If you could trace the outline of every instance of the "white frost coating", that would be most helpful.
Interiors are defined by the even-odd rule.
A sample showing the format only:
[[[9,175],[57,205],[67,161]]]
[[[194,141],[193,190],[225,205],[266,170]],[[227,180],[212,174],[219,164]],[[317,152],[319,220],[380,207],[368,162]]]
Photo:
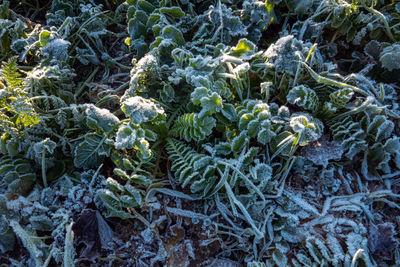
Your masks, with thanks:
[[[36,245],[38,242],[33,239],[33,236],[30,236],[20,225],[17,221],[11,220],[10,225],[15,233],[21,240],[24,246],[29,252],[31,257],[34,261],[36,266],[43,266],[43,262],[42,257],[43,257],[43,253]],[[42,241],[38,241],[40,242],[39,245]]]
[[[98,128],[102,129],[103,131],[107,132],[111,131],[116,124],[118,124],[120,120],[107,109],[101,108],[99,108],[92,104],[88,104],[90,105],[87,105],[86,114],[90,119],[94,120],[94,122]]]
[[[310,115],[306,113],[294,113],[290,120],[290,126],[293,130],[295,132],[301,135],[299,142],[300,145],[303,146],[310,142],[318,140],[322,135],[324,128],[323,123],[318,119],[314,118]]]
[[[304,55],[309,51],[312,45],[309,43],[304,44],[303,42],[298,40],[292,35],[288,35],[279,39],[279,40],[270,46],[263,55],[266,59],[266,63],[274,63],[275,67],[278,72],[283,72],[287,73],[291,75],[295,75],[299,61],[303,61],[305,59]]]
[[[68,47],[69,47],[71,43],[70,42],[63,39],[58,38],[53,40],[48,44],[44,47],[43,46],[42,51],[41,51],[43,55],[46,55],[55,60],[62,61],[66,61],[68,58]]]
[[[147,228],[141,232],[141,236],[143,237],[143,240],[145,244],[152,244],[154,241],[154,232],[149,228]]]
[[[305,158],[311,161],[317,165],[322,165],[324,168],[327,167],[329,160],[337,160],[341,159],[342,155],[343,155],[344,151],[340,142],[338,141],[329,141],[325,138],[317,143],[313,143],[305,146],[302,152],[304,154]]]
[[[385,48],[384,48],[380,55],[379,59],[383,67],[391,71],[395,69],[400,69],[400,44],[394,44]]]
[[[123,101],[130,97],[135,95],[135,90],[140,90],[145,91],[146,85],[140,82],[147,79],[147,77],[151,76],[158,77],[159,68],[157,59],[154,55],[150,54],[146,54],[145,56],[140,59],[132,69],[130,73],[131,78],[130,81],[130,87],[121,98],[121,101]]]
[[[161,107],[150,100],[144,98],[139,96],[134,96],[136,97],[131,97],[125,100],[122,105],[122,109],[126,115],[130,117],[132,122],[138,124],[156,119],[160,115],[164,115],[164,111]]]

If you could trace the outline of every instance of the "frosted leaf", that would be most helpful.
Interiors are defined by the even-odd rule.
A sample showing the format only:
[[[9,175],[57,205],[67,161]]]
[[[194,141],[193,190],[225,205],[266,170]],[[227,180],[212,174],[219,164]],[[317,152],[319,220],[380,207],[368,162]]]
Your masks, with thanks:
[[[108,110],[107,109],[99,108],[92,104],[89,104],[86,110],[87,120],[87,122],[88,126],[94,129],[99,129],[103,131],[104,132],[108,132],[112,131],[115,126],[119,123],[119,119]]]
[[[274,261],[277,266],[287,266],[287,262],[288,260],[285,254],[284,254],[278,250],[276,250],[272,253],[272,257]]]
[[[249,55],[253,54],[256,49],[257,49],[255,44],[250,41],[246,39],[240,39],[238,43],[235,47],[232,48],[232,55],[242,57],[242,56],[247,57],[245,56]]]
[[[152,101],[139,96],[134,96],[136,97],[131,97],[125,100],[122,104],[122,109],[125,114],[130,117],[132,122],[138,124],[144,122],[151,121],[164,116],[164,110],[158,105]]]
[[[43,214],[36,216],[30,216],[29,218],[29,222],[30,222],[32,227],[34,230],[45,231],[52,231],[54,226],[53,223],[53,222],[47,215]]]
[[[102,138],[102,136],[95,134],[87,134],[84,140],[75,147],[74,156],[74,165],[79,168],[83,167],[84,169],[93,168],[97,168],[102,162],[105,156],[109,156],[110,151],[111,147],[104,142],[105,138]]]
[[[178,117],[171,130],[171,131],[174,136],[178,136],[185,139],[186,141],[195,140],[203,140],[211,134],[213,129],[216,125],[216,121],[213,117],[209,116],[204,116],[200,118],[199,114],[193,113],[189,113]]]
[[[366,242],[366,239],[362,236],[361,235],[354,232],[350,233],[346,236],[346,242],[348,250],[348,252],[350,255],[354,255],[357,251],[358,249],[363,248]]]
[[[259,163],[253,168],[256,174],[257,181],[267,181],[272,178],[272,175],[273,171],[270,165],[262,163]]]
[[[329,248],[333,255],[332,259],[332,263],[335,264],[337,264],[343,261],[345,256],[342,248],[337,238],[336,239],[333,235],[329,233],[326,240]]]
[[[291,89],[288,94],[287,97],[288,102],[292,104],[295,104],[306,109],[315,112],[319,105],[319,100],[317,95],[314,90],[308,87],[303,85],[299,85]]]
[[[0,218],[0,253],[4,253],[8,251],[13,251],[16,240],[15,236],[12,230],[10,229],[8,220],[7,219],[3,214]]]
[[[391,223],[387,222],[376,225],[371,224],[369,232],[368,242],[368,246],[373,255],[378,255],[381,257],[390,259],[392,254],[398,245],[398,242],[395,237],[396,234],[395,225]]]
[[[305,59],[304,55],[311,47],[310,43],[305,44],[301,41],[297,40],[293,35],[288,35],[281,38],[269,47],[263,55],[266,59],[267,62],[274,64],[277,71],[287,73],[291,75],[295,75],[299,61]]]
[[[164,27],[162,31],[162,35],[164,38],[173,40],[174,42],[180,46],[182,46],[186,43],[185,42],[182,32],[177,28],[171,25],[168,25]]]
[[[235,67],[232,72],[235,74],[240,75],[248,72],[250,68],[249,62],[248,64],[247,62],[242,64],[241,64]]]
[[[223,102],[221,97],[218,93],[214,92],[212,92],[206,88],[204,87],[198,87],[192,92],[191,97],[193,103],[197,105],[201,105],[202,109],[200,113],[199,114],[199,118],[203,118],[206,115],[211,115],[217,112],[221,111],[221,110],[223,106]]]
[[[213,34],[211,39],[215,39],[219,41],[230,42],[232,39],[232,37],[239,36],[245,36],[247,33],[246,27],[243,24],[240,17],[234,15],[232,9],[227,7],[225,4],[219,4],[216,6],[210,5],[208,10],[203,15],[199,16],[199,21],[203,23],[207,23],[211,29],[207,31],[203,32],[199,31],[196,33],[194,38],[199,37],[208,38],[208,36],[201,36],[206,35]],[[220,37],[224,38],[221,41]]]
[[[314,118],[310,115],[306,113],[294,113],[290,119],[290,126],[293,130],[295,132],[301,135],[299,141],[300,146],[303,146],[310,142],[318,140],[322,135],[324,127],[322,122],[318,119]]]
[[[152,54],[146,54],[135,64],[130,73],[131,78],[130,81],[130,87],[121,98],[121,102],[129,98],[130,97],[135,96],[137,91],[143,92],[147,92],[149,89],[149,84],[153,83],[154,81],[159,79],[160,73],[160,69],[157,58]]]
[[[371,40],[370,42],[365,45],[364,52],[369,56],[375,59],[378,59],[381,51],[381,45],[378,41],[374,40]]]
[[[44,47],[42,49],[42,54],[59,61],[63,62],[68,60],[68,49],[71,43],[70,42],[63,39],[58,38],[53,40]]]
[[[137,133],[137,131],[128,125],[122,125],[118,130],[116,137],[115,146],[116,149],[122,149],[124,148],[129,149],[133,148],[134,143],[136,142],[137,136],[136,131]]]
[[[392,121],[388,120],[386,116],[382,115],[378,115],[376,116],[375,116],[372,122],[368,125],[367,132],[369,135],[374,136],[375,141],[377,142],[381,141],[390,137],[394,129],[394,124]]]
[[[154,233],[150,228],[146,228],[145,230],[141,232],[141,235],[144,241],[144,243],[148,244],[152,244],[154,241],[154,237],[155,237]]]
[[[19,223],[17,221],[11,220],[10,225],[15,233],[21,240],[24,246],[28,251],[30,255],[36,266],[43,266],[43,259],[44,253],[37,247],[43,247],[44,245],[42,241],[35,238],[37,236],[32,235],[23,229]]]
[[[160,97],[163,102],[174,102],[175,94],[174,88],[172,87],[170,83],[164,83],[163,85],[163,89],[158,93],[160,93]]]
[[[380,55],[379,59],[383,67],[391,71],[395,69],[400,69],[400,44],[394,44],[385,48],[384,48]]]
[[[39,156],[39,154],[43,153],[43,152],[51,154],[53,153],[56,147],[56,143],[50,139],[48,137],[40,142],[36,143],[34,146],[34,150],[37,156]]]
[[[341,142],[337,141],[330,141],[325,137],[319,141],[309,144],[302,149],[303,154],[306,159],[311,161],[317,165],[321,165],[325,168],[328,164],[329,160],[340,160],[344,151],[342,147]]]

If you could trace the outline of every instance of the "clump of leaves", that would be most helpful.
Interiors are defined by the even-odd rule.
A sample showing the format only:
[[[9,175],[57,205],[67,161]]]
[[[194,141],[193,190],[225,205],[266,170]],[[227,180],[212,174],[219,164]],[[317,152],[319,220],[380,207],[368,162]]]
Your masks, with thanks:
[[[172,213],[185,226],[202,220],[204,227],[212,228],[202,246],[218,241],[225,250],[213,262],[221,262],[224,257],[254,266],[350,266],[360,262],[367,266],[400,265],[396,232],[398,225],[390,215],[399,209],[397,183],[400,166],[400,156],[398,80],[394,78],[400,69],[399,46],[400,5],[394,2],[365,0],[341,1],[191,1],[157,1],[151,0],[103,1],[102,6],[93,0],[65,1],[54,0],[40,24],[22,18],[20,10],[31,12],[28,6],[12,11],[7,0],[0,5],[0,47],[2,64],[0,78],[0,249],[5,254],[18,244],[27,248],[29,256],[8,260],[15,265],[34,264],[42,266],[61,263],[70,266],[78,262],[76,256],[95,261],[100,254],[112,264],[117,257],[110,242],[113,233],[107,225],[118,219],[104,220],[102,216],[138,221],[145,226],[144,239],[160,243],[158,254],[144,252],[149,264],[165,260],[169,242],[160,237],[163,231],[158,231],[166,217],[161,215],[152,222],[154,211]],[[180,198],[190,201],[199,200],[206,204],[189,211],[183,208]],[[185,244],[189,259],[196,260],[190,246]],[[175,198],[176,207],[164,199]]]

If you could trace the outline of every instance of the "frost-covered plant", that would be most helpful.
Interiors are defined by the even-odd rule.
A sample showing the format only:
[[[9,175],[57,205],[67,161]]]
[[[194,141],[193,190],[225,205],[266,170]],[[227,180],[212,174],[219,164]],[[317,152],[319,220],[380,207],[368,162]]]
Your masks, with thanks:
[[[221,248],[206,265],[215,265],[225,257],[250,266],[355,266],[357,262],[369,266],[399,265],[397,232],[399,224],[393,216],[399,209],[398,181],[400,158],[398,76],[399,72],[400,4],[384,0],[316,1],[247,0],[243,1],[173,1],[133,0],[121,1],[55,0],[46,6],[36,8],[5,1],[0,5],[0,49],[2,63],[0,81],[0,251],[10,257],[8,265],[73,265],[89,259],[95,264],[133,264],[134,260],[121,262],[132,254],[115,252],[121,248],[129,248],[133,243],[112,245],[113,232],[107,223],[117,224],[130,229],[130,221],[139,220],[144,243],[160,245],[158,253],[146,250],[135,264],[152,265],[159,261],[177,262],[172,251],[183,235],[204,231],[207,237],[176,246],[189,253],[178,260],[198,260],[193,244],[203,253],[207,244]],[[15,259],[8,253],[18,245],[27,249],[26,256]],[[164,227],[176,220],[176,229],[186,227],[182,234]],[[190,229],[198,221],[203,222],[202,231]],[[115,218],[103,220],[102,215]]]
[[[392,45],[384,48],[381,53],[379,59],[383,67],[391,71],[395,69],[400,69],[399,61],[400,61],[399,55],[400,53],[400,45],[398,44],[394,44]]]

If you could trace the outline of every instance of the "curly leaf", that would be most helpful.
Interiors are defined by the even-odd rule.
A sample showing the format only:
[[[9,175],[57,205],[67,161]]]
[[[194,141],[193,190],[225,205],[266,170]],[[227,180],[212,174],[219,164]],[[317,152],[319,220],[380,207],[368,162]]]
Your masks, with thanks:
[[[287,97],[288,102],[292,104],[296,104],[297,105],[313,112],[315,112],[317,109],[319,105],[319,100],[317,95],[315,91],[308,87],[303,85],[299,85],[291,89],[288,94]]]

